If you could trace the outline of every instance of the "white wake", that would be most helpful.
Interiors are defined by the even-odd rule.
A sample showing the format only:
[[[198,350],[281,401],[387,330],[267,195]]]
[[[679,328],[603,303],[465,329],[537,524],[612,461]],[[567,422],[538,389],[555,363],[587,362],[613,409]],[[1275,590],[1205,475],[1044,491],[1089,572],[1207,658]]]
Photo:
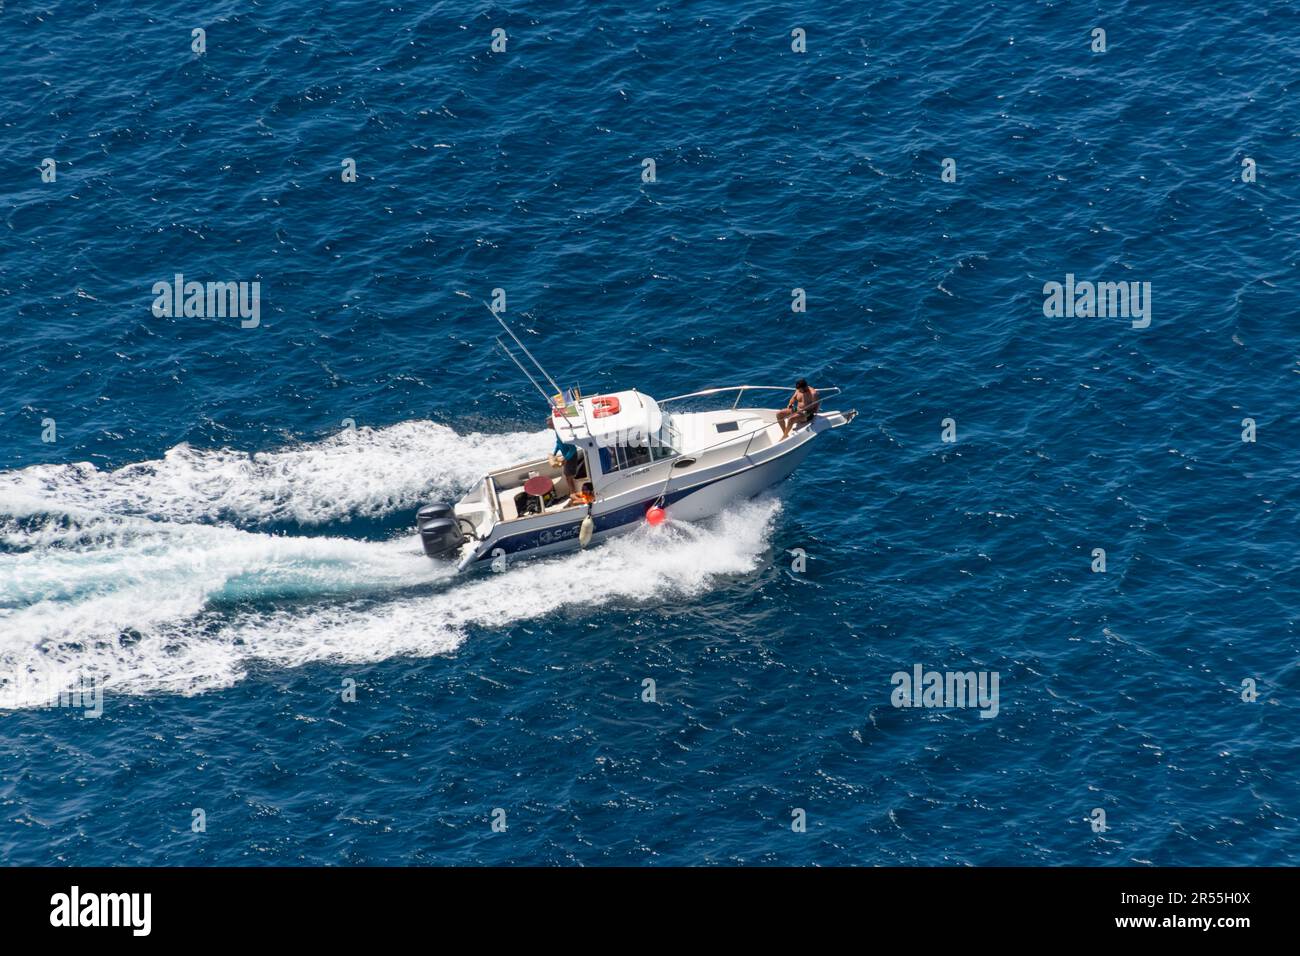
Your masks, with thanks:
[[[289,519],[310,526],[413,509],[431,497],[454,495],[491,468],[549,451],[550,433],[464,436],[430,422],[413,422],[371,432],[363,430],[290,450],[251,456],[228,451],[200,452],[181,445],[160,459],[105,473],[87,465],[34,467],[0,474],[0,710],[45,705],[63,690],[93,682],[107,694],[199,693],[237,683],[254,660],[287,667],[328,660],[347,664],[446,653],[461,645],[471,628],[491,628],[550,615],[562,608],[592,609],[610,604],[701,593],[721,575],[747,572],[760,562],[778,505],[772,501],[740,504],[709,524],[646,527],[584,552],[514,565],[510,570],[454,580],[449,568],[425,558],[414,533],[385,542],[259,532],[256,525]]]
[[[191,521],[218,520],[248,525],[290,521],[308,525],[381,515],[418,506],[424,499],[464,488],[488,471],[517,460],[543,456],[553,450],[551,432],[460,435],[448,427],[427,421],[410,421],[383,428],[348,429],[322,441],[279,451],[250,454],[226,449],[200,450],[183,443],[169,450],[162,459],[128,465],[113,471],[101,471],[91,464],[40,465],[0,474],[0,512],[6,511],[6,502],[39,500],[65,507],[81,507],[109,513]]]

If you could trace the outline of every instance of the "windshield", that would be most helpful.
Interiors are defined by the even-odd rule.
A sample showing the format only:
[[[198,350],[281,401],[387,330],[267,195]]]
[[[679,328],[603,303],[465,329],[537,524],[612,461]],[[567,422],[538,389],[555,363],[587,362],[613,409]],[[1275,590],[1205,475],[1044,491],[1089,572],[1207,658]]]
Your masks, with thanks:
[[[652,440],[652,445],[666,450],[671,454],[665,455],[661,453],[656,457],[669,457],[676,454],[680,451],[680,433],[676,426],[672,415],[662,412],[661,426],[659,432]]]

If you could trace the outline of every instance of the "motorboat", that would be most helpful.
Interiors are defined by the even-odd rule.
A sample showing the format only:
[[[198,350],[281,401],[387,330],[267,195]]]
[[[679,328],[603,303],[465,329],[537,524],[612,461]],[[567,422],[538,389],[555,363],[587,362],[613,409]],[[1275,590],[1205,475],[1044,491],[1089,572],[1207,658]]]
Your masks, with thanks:
[[[811,413],[783,438],[777,415],[782,406],[766,407],[763,400],[791,394],[790,387],[745,385],[712,388],[658,400],[634,388],[583,397],[578,389],[561,390],[503,321],[502,325],[554,391],[550,395],[499,338],[499,343],[546,399],[560,454],[510,465],[485,475],[459,501],[434,503],[419,510],[416,523],[427,555],[454,562],[461,573],[485,565],[501,570],[509,561],[588,547],[649,522],[702,520],[720,512],[728,503],[757,495],[789,476],[809,453],[820,435],[853,421],[857,411],[824,410],[825,402],[839,395],[839,388],[819,388]]]

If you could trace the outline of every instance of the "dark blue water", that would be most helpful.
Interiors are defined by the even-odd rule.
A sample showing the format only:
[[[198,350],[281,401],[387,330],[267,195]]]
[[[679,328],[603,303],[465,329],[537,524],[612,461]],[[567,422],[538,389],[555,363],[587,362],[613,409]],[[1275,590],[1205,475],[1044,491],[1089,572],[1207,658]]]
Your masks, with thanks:
[[[787,863],[794,864],[1296,864],[1300,805],[1296,412],[1300,370],[1295,325],[1300,226],[1296,5],[988,3],[657,6],[227,3],[207,8],[7,2],[0,16],[3,224],[0,251],[0,858],[11,864]],[[419,555],[410,524],[419,503],[463,491],[484,470],[549,449],[539,398],[492,346],[496,326],[481,304],[498,287],[532,350],[565,382],[666,395],[737,383],[838,385],[859,419],[820,442],[791,483],[696,527],[673,521],[583,553],[453,582]],[[894,708],[890,675],[915,667],[998,673],[999,710]],[[260,320],[154,316],[152,286],[180,272],[199,281],[260,281]],[[1045,317],[1043,286],[1066,278],[1152,284],[1149,328],[1120,317]],[[42,703],[87,678],[104,688],[102,717]],[[206,28],[206,53],[191,52],[192,28]]]

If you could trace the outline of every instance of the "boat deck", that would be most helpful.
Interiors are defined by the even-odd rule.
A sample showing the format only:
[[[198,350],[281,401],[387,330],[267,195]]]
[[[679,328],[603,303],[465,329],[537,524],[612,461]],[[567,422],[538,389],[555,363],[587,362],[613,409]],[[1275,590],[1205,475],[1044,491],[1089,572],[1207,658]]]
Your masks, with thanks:
[[[536,511],[521,514],[515,500],[524,493],[524,484],[530,477],[541,476],[549,478],[554,482],[554,489],[550,504],[546,506],[543,513],[551,513],[563,510],[572,505],[571,494],[575,489],[570,488],[561,468],[551,465],[548,459],[513,467],[488,476],[492,483],[499,505],[501,521],[510,521],[537,515]],[[578,478],[579,483],[587,479]]]

